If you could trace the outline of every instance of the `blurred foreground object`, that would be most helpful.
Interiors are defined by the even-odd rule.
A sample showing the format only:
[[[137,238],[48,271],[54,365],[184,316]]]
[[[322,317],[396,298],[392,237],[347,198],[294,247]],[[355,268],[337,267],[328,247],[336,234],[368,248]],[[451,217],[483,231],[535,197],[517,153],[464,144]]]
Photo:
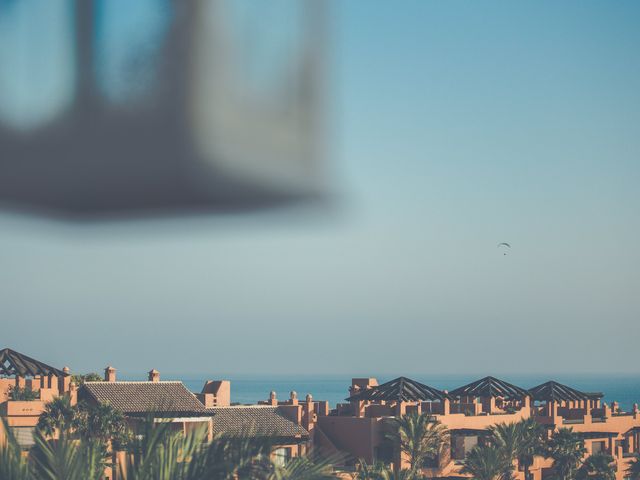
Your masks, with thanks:
[[[24,208],[84,215],[191,209],[235,210],[260,207],[318,195],[322,192],[321,126],[324,80],[325,13],[323,0],[276,0],[267,2],[247,0],[46,0],[0,0],[0,204]]]

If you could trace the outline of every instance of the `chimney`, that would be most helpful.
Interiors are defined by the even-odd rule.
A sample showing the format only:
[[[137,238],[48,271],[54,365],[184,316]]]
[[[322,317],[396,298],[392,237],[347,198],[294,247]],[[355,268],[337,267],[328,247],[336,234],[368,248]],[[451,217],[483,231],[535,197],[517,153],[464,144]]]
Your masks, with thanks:
[[[109,366],[105,368],[105,373],[104,378],[106,382],[115,382],[116,380],[116,370],[113,366]]]
[[[64,376],[58,379],[58,388],[61,393],[63,393],[69,391],[71,380],[70,370],[68,366],[63,367],[63,372]]]
[[[290,394],[290,401],[289,403],[293,405],[298,405],[297,391],[291,391]]]
[[[148,380],[151,382],[159,382],[160,380],[160,373],[158,370],[154,369],[152,369],[152,370],[148,372]]]

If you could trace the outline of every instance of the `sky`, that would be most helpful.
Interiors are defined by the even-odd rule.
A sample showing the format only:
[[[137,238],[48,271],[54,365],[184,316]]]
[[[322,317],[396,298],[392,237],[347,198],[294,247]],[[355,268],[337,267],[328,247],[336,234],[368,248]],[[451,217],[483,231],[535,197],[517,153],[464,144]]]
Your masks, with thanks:
[[[0,343],[51,364],[81,371],[99,370],[109,363],[124,372],[139,373],[154,368],[170,373],[407,375],[419,373],[566,373],[615,372],[638,373],[638,339],[640,335],[640,73],[640,3],[628,1],[459,2],[353,0],[332,3],[327,146],[332,199],[327,209],[301,206],[264,213],[85,225],[0,212]],[[496,247],[501,241],[512,245],[506,256]]]

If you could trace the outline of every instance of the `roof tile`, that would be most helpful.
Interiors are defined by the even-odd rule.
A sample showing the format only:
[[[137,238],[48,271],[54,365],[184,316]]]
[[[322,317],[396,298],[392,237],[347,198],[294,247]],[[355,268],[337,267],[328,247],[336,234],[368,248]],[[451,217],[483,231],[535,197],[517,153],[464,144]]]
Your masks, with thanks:
[[[181,381],[161,381],[157,382],[143,381],[124,381],[110,382],[98,381],[96,382],[86,382],[79,391],[80,398],[88,397],[102,403],[108,403],[126,415],[136,416],[150,414],[178,416],[207,415],[207,410],[194,394],[187,389]]]

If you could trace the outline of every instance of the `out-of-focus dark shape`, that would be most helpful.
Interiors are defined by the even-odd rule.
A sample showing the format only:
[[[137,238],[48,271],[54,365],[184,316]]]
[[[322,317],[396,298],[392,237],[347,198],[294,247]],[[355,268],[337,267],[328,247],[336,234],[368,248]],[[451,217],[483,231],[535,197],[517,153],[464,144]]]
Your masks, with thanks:
[[[507,254],[507,251],[511,249],[511,245],[509,243],[503,242],[497,245],[501,252],[502,251],[504,256],[508,255]]]
[[[59,0],[0,0],[0,202],[5,205],[84,215],[191,209],[240,210],[317,196],[322,193],[321,129],[324,77],[325,3],[321,0],[280,0],[265,2],[246,0]]]

